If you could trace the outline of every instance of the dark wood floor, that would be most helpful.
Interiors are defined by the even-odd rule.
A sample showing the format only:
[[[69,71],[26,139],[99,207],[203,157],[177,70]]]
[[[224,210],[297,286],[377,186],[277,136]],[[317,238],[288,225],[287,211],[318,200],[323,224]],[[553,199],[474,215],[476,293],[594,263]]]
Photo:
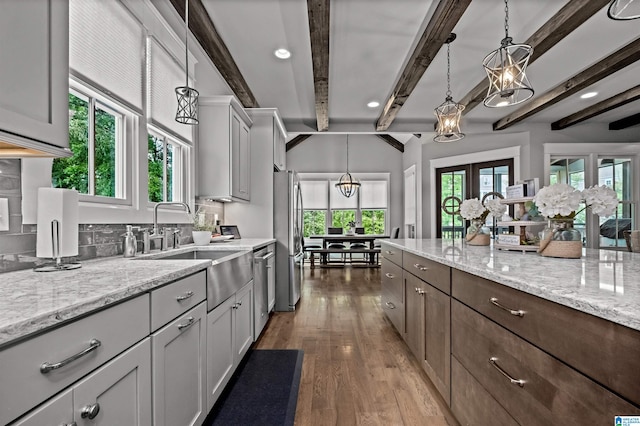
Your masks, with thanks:
[[[304,360],[295,421],[296,425],[418,425],[434,426],[458,424],[398,334],[383,314],[380,304],[380,270],[376,268],[352,268],[310,269],[306,265],[301,299],[295,312],[273,313],[262,336],[254,347],[261,349],[304,349]]]

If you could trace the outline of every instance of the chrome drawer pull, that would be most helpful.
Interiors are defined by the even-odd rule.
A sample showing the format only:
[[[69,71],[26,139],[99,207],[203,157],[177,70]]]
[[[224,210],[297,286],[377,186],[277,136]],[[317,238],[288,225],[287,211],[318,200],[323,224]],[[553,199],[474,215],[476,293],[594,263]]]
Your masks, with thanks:
[[[427,271],[428,269],[428,268],[424,266],[419,264],[420,263],[417,263],[413,265],[413,266],[421,271]]]
[[[385,273],[385,276],[391,279],[395,278],[395,275],[389,273]]]
[[[178,324],[177,328],[181,331],[182,330],[192,325],[194,322],[195,321],[193,317],[189,317],[186,323],[184,324]]]
[[[77,424],[74,420],[74,422],[68,424],[66,423],[60,426],[77,426]]]
[[[491,299],[490,297],[490,302],[497,307],[504,310],[508,312],[512,315],[522,317],[525,315],[525,311],[521,310],[515,310],[508,308],[504,306],[499,303],[497,298],[493,297]]]
[[[180,296],[177,296],[176,299],[179,302],[183,301],[190,298],[194,295],[194,292],[192,291],[187,291],[184,295]]]
[[[96,402],[95,404],[89,405],[86,406],[81,409],[81,418],[83,418],[94,419],[99,413],[100,409],[100,405]]]
[[[389,307],[391,309],[396,309],[396,306],[391,302],[386,302],[387,307]]]
[[[385,253],[391,255],[395,254],[394,253],[393,251],[387,250],[386,249]]]
[[[55,363],[44,362],[40,367],[40,371],[42,374],[46,374],[51,371],[57,369],[61,368],[74,361],[88,354],[96,349],[101,346],[101,342],[97,339],[91,339],[89,347],[78,353],[62,361]]]
[[[491,357],[489,361],[490,364],[495,368],[505,377],[509,380],[511,384],[516,384],[521,387],[524,387],[525,381],[520,379],[515,379],[513,378],[497,364],[498,358],[494,357]]]

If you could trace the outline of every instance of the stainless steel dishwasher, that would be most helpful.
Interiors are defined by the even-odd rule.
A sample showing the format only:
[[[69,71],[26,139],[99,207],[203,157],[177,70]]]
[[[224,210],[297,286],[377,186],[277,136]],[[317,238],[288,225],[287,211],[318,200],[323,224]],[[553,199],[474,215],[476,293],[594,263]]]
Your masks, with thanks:
[[[268,321],[269,315],[268,282],[268,263],[270,259],[274,257],[275,253],[268,246],[254,251],[254,310],[254,342],[259,337],[262,330]]]

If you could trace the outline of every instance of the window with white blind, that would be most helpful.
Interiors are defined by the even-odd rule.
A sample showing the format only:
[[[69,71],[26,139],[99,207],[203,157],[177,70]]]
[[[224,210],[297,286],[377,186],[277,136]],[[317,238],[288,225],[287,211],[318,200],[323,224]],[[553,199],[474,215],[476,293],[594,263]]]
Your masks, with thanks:
[[[388,181],[361,181],[360,196],[360,210],[361,218],[360,222],[364,228],[365,234],[384,234],[386,220],[388,189]]]
[[[302,193],[303,217],[303,236],[308,237],[311,235],[320,235],[325,234],[328,205],[328,182],[325,180],[321,181],[305,181],[300,184]]]

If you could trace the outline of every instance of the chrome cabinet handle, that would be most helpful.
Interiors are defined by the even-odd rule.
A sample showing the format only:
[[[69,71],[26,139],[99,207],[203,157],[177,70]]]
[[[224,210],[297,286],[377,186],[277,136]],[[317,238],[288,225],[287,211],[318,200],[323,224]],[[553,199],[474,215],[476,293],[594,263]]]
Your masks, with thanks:
[[[77,426],[77,424],[74,420],[72,423],[66,423],[59,426]]]
[[[180,302],[190,298],[194,295],[194,292],[192,291],[187,291],[184,295],[176,297],[176,301]]]
[[[88,354],[96,349],[101,346],[101,342],[97,339],[91,339],[89,343],[89,347],[78,353],[62,361],[55,363],[44,362],[40,367],[40,371],[42,374],[46,374],[53,370],[61,368],[78,359]]]
[[[428,268],[424,266],[419,264],[420,263],[417,263],[413,265],[413,266],[421,271],[427,271],[428,269]]]
[[[81,418],[83,418],[94,419],[99,413],[100,409],[100,405],[96,401],[96,403],[91,405],[87,405],[81,409]]]
[[[390,308],[391,309],[396,309],[396,306],[391,302],[386,302],[386,306]]]
[[[423,295],[427,292],[426,291],[422,289],[418,289],[418,294],[422,296]]]
[[[416,293],[419,293],[420,289],[417,287],[414,289]]]
[[[521,310],[515,310],[508,308],[504,306],[499,303],[497,298],[493,297],[491,299],[490,297],[490,302],[495,306],[508,312],[512,315],[522,317],[525,315],[525,311]]]
[[[386,249],[385,253],[391,255],[395,254],[394,253],[393,251],[387,250]]]
[[[520,379],[515,379],[512,377],[504,370],[497,364],[498,358],[494,357],[491,357],[489,361],[490,364],[495,368],[505,377],[509,380],[511,384],[516,384],[520,387],[524,387],[525,381]]]
[[[178,328],[179,331],[181,331],[186,328],[192,325],[194,322],[195,321],[193,317],[189,317],[187,320],[187,322],[183,324],[178,324],[177,328]]]
[[[385,273],[385,276],[391,279],[395,278],[395,275],[394,275],[390,273]]]

